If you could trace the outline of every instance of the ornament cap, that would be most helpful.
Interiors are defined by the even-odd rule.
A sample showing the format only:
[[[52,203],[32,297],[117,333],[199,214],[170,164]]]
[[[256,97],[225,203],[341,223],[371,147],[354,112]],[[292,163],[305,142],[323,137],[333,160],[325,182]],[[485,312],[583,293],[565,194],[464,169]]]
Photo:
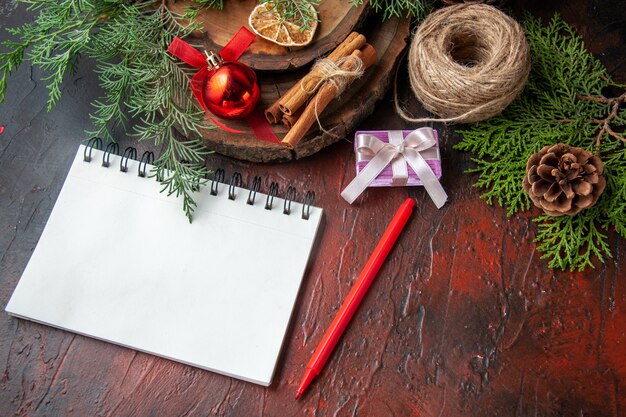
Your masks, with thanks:
[[[211,69],[217,66],[221,63],[223,62],[223,60],[220,55],[216,54],[212,51],[206,52],[208,51],[204,51],[204,52],[206,56],[206,61],[209,68],[210,69]]]

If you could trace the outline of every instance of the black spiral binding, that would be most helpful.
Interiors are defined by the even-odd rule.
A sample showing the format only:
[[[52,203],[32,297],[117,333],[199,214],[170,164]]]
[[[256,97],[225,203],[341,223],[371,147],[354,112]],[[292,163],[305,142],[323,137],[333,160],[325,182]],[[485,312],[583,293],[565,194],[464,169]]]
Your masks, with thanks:
[[[271,210],[274,198],[277,195],[278,191],[278,185],[276,182],[272,182],[270,185],[269,191],[266,200],[265,209],[267,210]]]
[[[283,214],[289,215],[291,212],[291,204],[294,199],[295,199],[296,195],[296,190],[293,186],[289,186],[286,193],[284,201],[284,205]]]
[[[288,215],[292,213],[292,203],[296,200],[297,192],[295,187],[289,186],[285,194],[283,209],[283,214]],[[302,206],[302,219],[307,220],[310,218],[311,208],[314,203],[315,197],[315,193],[311,191],[306,191]],[[242,178],[240,173],[234,172],[231,177],[229,186],[228,197],[231,201],[236,199],[236,187],[242,188]],[[246,204],[250,205],[254,205],[257,193],[259,192],[262,180],[260,176],[255,176],[250,187]],[[267,195],[265,205],[265,210],[272,210],[274,198],[277,197],[279,189],[278,183],[271,182]],[[219,169],[215,171],[212,181],[210,195],[217,195],[219,183],[224,182],[225,174],[224,169]]]
[[[147,173],[147,166],[153,162],[155,158],[154,153],[150,151],[145,151],[139,161],[138,172],[138,177],[146,177]],[[210,195],[217,196],[220,183],[225,183],[225,171],[221,168],[214,171],[211,181],[210,190]],[[235,201],[236,195],[236,188],[242,188],[243,181],[242,176],[239,172],[234,172],[231,177],[228,192],[228,198]],[[93,136],[87,143],[84,152],[84,161],[90,162],[92,158],[92,152],[94,148],[102,150],[102,139]],[[310,216],[310,211],[315,199],[315,193],[311,191],[306,191],[302,206],[302,219],[308,220]],[[120,172],[127,172],[129,160],[137,158],[137,150],[133,147],[127,147],[121,157],[120,162]],[[257,193],[260,191],[262,180],[261,176],[255,176],[250,187],[246,204],[250,205],[254,205]],[[297,192],[295,187],[289,186],[284,196],[283,214],[290,215],[292,203],[296,198]],[[102,161],[102,167],[109,167],[111,154],[118,154],[119,150],[119,145],[113,142],[108,144],[103,154]],[[271,182],[267,195],[265,206],[265,210],[272,210],[274,198],[277,196],[279,189],[278,183]],[[199,189],[199,183],[195,186]]]
[[[145,177],[147,173],[147,165],[152,163],[154,160],[154,153],[150,151],[145,151],[142,156],[139,163],[138,168],[138,176],[141,177]]]
[[[217,195],[219,183],[224,181],[225,176],[225,172],[224,170],[220,168],[215,171],[211,182],[210,193],[212,195]]]
[[[302,208],[302,219],[307,220],[309,219],[311,206],[314,204],[315,197],[315,193],[312,191],[307,191],[306,195],[305,196]]]
[[[228,197],[231,200],[235,200],[236,195],[235,192],[235,188],[237,187],[241,188],[242,184],[242,177],[240,173],[236,172],[232,174],[229,188]]]
[[[136,159],[137,157],[137,152],[136,148],[132,147],[127,147],[124,152],[120,161],[120,171],[123,172],[127,172],[129,159]]]
[[[112,142],[107,145],[107,146],[103,154],[102,161],[102,166],[108,168],[110,164],[110,156],[113,152],[113,154],[118,154],[119,150],[119,146],[116,142]]]
[[[96,149],[102,150],[102,139],[98,137],[91,137],[93,138],[89,139],[86,145],[84,152],[84,161],[87,162],[91,162],[91,157],[93,148],[98,148]]]
[[[261,177],[259,176],[255,176],[253,180],[253,183],[251,188],[250,189],[247,201],[248,206],[249,205],[253,205],[255,201],[257,192],[259,191],[261,183]]]

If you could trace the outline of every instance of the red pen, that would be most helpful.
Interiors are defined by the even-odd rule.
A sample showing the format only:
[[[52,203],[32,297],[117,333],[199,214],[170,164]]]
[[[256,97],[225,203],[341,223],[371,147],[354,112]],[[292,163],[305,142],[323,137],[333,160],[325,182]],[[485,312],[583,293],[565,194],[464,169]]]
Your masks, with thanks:
[[[311,382],[321,371],[360,303],[366,293],[387,256],[411,215],[415,203],[413,199],[407,198],[397,211],[392,219],[357,280],[351,289],[344,302],[316,349],[313,355],[306,366],[306,371],[296,393],[296,398],[300,397]]]

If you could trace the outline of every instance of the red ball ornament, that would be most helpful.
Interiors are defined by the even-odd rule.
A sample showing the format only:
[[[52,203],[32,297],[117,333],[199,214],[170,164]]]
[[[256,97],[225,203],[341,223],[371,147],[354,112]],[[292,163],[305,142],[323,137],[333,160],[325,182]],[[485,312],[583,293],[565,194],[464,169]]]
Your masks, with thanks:
[[[231,119],[239,119],[244,118],[250,114],[256,105],[260,97],[260,91],[254,71],[247,66],[237,61],[222,61],[220,56],[212,52],[207,55],[208,73],[205,80],[202,92],[204,103],[208,111],[220,117]]]

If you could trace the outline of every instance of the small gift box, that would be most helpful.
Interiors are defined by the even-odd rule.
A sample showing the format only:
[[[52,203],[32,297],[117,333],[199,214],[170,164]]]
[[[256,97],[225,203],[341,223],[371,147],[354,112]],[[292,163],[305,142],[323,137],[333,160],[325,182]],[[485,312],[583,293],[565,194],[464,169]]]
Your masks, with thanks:
[[[341,193],[342,197],[351,204],[369,186],[381,187],[398,186],[415,186],[420,185],[424,187],[437,207],[442,207],[447,199],[447,195],[439,182],[441,175],[441,160],[439,150],[437,132],[428,126],[411,131],[359,131],[355,133],[356,176],[346,188]]]
[[[359,150],[359,135],[370,135],[385,143],[390,143],[390,139],[395,132],[401,133],[403,141],[412,131],[406,130],[400,131],[357,131],[355,135],[354,148],[355,146],[356,168],[357,175],[362,171],[372,158],[370,153]],[[405,183],[397,179],[394,183],[394,178],[392,164],[388,164],[383,170],[368,186],[373,187],[408,186],[422,186],[423,182],[412,169],[408,169],[408,177]],[[438,135],[436,130],[432,129],[432,131],[436,144],[432,147],[420,152],[422,156],[435,175],[438,180],[442,177],[441,159],[438,142]]]

